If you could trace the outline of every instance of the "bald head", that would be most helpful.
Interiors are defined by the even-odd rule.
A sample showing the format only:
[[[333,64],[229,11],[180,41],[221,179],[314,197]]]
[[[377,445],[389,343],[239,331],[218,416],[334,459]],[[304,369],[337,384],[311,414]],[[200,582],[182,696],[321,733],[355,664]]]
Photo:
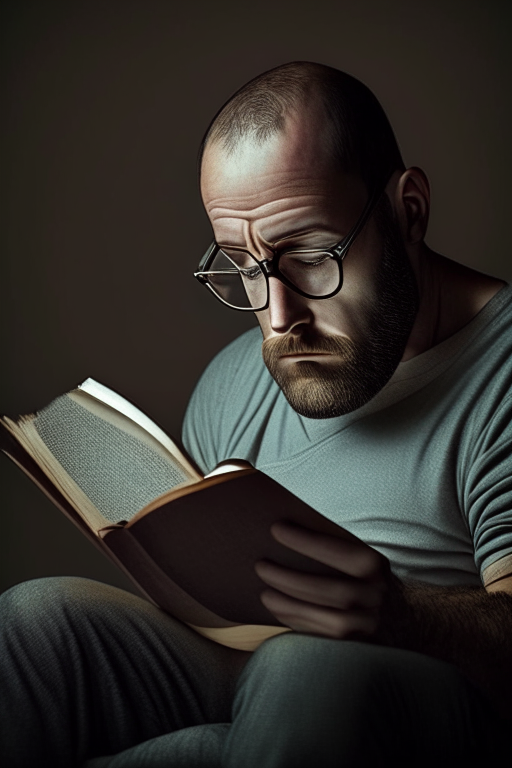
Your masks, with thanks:
[[[263,337],[263,360],[295,411],[311,419],[342,415],[363,405],[384,386],[400,361],[417,309],[415,282],[390,194],[394,201],[404,167],[391,128],[378,102],[367,88],[350,76],[316,64],[298,63],[271,70],[242,88],[219,112],[205,137],[201,178],[202,199],[214,232],[215,244],[207,257],[221,260],[205,266],[215,277],[210,286],[222,285],[223,275],[242,295],[232,307],[251,308],[250,282],[266,274],[257,262],[272,266],[275,271],[266,279],[266,306],[263,293],[254,306]],[[301,292],[286,275],[286,270],[320,281],[327,276],[339,278],[337,292],[328,287],[321,293]],[[338,274],[333,272],[334,250],[350,241],[350,258],[336,259]],[[367,219],[364,212],[376,191],[380,204]],[[410,205],[411,216],[418,207]],[[407,194],[414,196],[414,186]]]
[[[393,170],[404,170],[404,165],[393,132],[382,108],[370,90],[359,81],[347,74],[326,66],[308,62],[293,62],[263,73],[245,85],[221,108],[209,127],[201,146],[200,161],[206,146],[217,143],[228,155],[237,151],[242,141],[249,140],[258,146],[277,134],[284,132],[290,121],[303,123],[302,133],[305,139],[310,137],[320,145],[318,150],[328,155],[330,164],[340,171],[360,177],[368,188],[372,188],[390,175]]]
[[[332,149],[330,135],[320,106],[315,109],[309,109],[307,121],[294,108],[284,119],[282,129],[263,140],[256,140],[249,134],[238,139],[236,144],[231,149],[218,139],[209,141],[203,153],[201,180],[201,189],[207,212],[211,214],[211,204],[226,196],[241,195],[244,199],[250,196],[255,204],[264,205],[278,195],[285,178],[291,185],[290,195],[296,195],[313,191],[316,181],[323,185],[331,179],[334,186],[339,186],[342,174],[337,166],[332,163]],[[365,197],[364,186],[361,198]]]

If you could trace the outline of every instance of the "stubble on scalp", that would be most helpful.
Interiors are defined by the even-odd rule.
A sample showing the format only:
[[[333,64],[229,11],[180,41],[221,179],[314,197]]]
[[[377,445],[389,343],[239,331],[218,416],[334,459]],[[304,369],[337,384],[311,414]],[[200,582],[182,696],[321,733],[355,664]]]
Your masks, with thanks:
[[[354,411],[369,402],[387,383],[395,371],[402,357],[418,309],[418,297],[415,279],[387,198],[383,198],[376,211],[377,219],[383,238],[383,253],[378,275],[378,301],[367,309],[367,335],[364,341],[357,342],[342,336],[320,334],[308,328],[299,336],[290,335],[264,340],[262,347],[263,360],[293,409],[303,416],[315,419],[333,418]],[[280,363],[280,356],[288,354],[325,352],[337,356],[339,362],[323,364],[313,361],[297,361],[286,371]]]

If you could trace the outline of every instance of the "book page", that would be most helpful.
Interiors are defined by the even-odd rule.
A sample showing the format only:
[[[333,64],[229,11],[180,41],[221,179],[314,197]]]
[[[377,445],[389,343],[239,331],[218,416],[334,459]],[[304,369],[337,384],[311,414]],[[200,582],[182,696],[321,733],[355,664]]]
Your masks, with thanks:
[[[35,415],[22,416],[16,423],[4,415],[1,419],[1,424],[15,439],[19,446],[24,450],[25,454],[20,454],[12,445],[1,448],[33,481],[56,505],[62,511],[69,516],[68,512],[54,496],[48,484],[37,474],[37,469],[50,480],[50,486],[68,502],[95,533],[105,525],[105,520],[89,499],[65,472],[50,452],[33,425]],[[32,471],[26,457],[34,462],[36,472]]]
[[[139,437],[145,434],[152,437],[180,464],[198,481],[203,478],[190,463],[172,439],[145,414],[128,400],[112,390],[89,377],[74,391],[70,395],[78,396],[84,393],[88,395],[89,404],[94,401],[109,407],[97,413],[107,420],[111,420],[113,414],[118,414],[117,420],[111,422],[119,426],[125,428],[130,425],[141,428],[136,433]]]
[[[226,460],[220,463],[210,472],[204,476],[205,480],[212,477],[230,472],[240,471],[253,467],[250,463],[245,460],[234,459],[230,460]]]
[[[125,418],[122,424],[112,416],[107,421],[98,411],[98,405],[89,403],[87,394],[74,391],[55,400],[36,414],[30,423],[51,454],[70,478],[87,497],[109,524],[129,519],[156,497],[173,488],[195,482],[197,478],[168,454],[158,441],[135,424]]]

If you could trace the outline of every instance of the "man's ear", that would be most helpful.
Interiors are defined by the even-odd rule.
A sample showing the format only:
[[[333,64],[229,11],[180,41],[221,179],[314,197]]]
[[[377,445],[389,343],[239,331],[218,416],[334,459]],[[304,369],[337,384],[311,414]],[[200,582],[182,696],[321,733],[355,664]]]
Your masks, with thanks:
[[[424,239],[428,223],[430,207],[430,188],[428,180],[424,172],[419,167],[411,167],[402,174],[395,189],[395,209],[402,234],[406,244],[416,244]]]

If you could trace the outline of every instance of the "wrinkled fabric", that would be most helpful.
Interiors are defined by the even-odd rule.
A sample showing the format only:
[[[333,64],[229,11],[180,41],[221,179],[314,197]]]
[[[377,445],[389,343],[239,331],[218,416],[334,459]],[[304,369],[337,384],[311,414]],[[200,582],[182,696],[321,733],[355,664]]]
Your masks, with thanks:
[[[308,419],[294,412],[262,362],[260,329],[245,333],[217,355],[202,376],[191,398],[183,428],[183,444],[205,473],[226,459],[245,459],[326,516],[386,556],[396,576],[443,586],[465,585],[482,586],[485,568],[512,553],[512,286],[504,286],[464,328],[440,344],[398,366],[390,381],[369,403],[351,413],[332,419]]]
[[[22,583],[0,595],[0,763],[6,768],[309,768],[445,767],[490,765],[500,756],[508,726],[500,721],[487,701],[453,666],[416,653],[359,642],[334,640],[289,632],[264,642],[253,654],[227,649],[202,637],[146,601],[117,588],[77,577],[53,577]]]

